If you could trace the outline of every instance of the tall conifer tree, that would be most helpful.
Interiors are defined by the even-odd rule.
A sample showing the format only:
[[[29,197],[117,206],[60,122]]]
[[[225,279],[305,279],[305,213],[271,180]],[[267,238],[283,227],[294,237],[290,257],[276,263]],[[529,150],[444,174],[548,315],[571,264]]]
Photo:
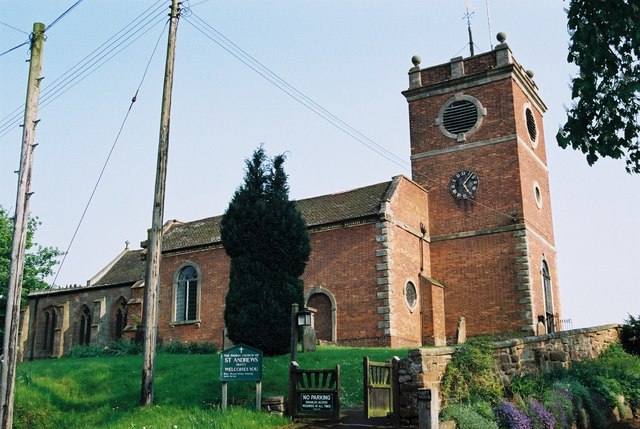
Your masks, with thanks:
[[[283,168],[285,156],[279,155],[270,160],[261,146],[246,163],[244,183],[237,189],[222,219],[222,239],[226,252],[231,259],[229,290],[227,294],[224,318],[230,340],[236,343],[243,343],[259,349],[268,355],[284,354],[290,349],[290,311],[292,303],[303,304],[303,284],[301,278],[310,254],[310,245],[306,225],[294,203],[290,201],[286,174]]]

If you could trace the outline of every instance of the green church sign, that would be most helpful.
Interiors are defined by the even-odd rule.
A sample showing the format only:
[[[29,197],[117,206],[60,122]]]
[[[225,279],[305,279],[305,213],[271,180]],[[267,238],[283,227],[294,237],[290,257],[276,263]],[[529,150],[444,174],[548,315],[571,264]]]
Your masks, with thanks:
[[[243,344],[240,344],[223,351],[220,356],[220,381],[261,381],[262,375],[262,368],[263,352]]]

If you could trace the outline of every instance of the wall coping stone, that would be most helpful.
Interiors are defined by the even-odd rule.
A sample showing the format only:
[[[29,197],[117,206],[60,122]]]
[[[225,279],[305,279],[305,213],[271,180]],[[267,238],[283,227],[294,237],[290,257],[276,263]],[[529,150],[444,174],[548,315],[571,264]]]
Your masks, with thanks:
[[[581,328],[558,332],[550,334],[545,334],[537,336],[530,336],[506,340],[498,341],[494,343],[494,348],[498,349],[536,342],[545,341],[573,336],[577,334],[583,334],[594,333],[612,329],[621,329],[623,325],[617,324],[608,324],[599,326],[586,328]]]
[[[577,334],[586,334],[599,332],[612,329],[621,329],[623,325],[617,324],[606,324],[606,325],[584,328],[580,328],[535,336],[529,336],[505,340],[497,341],[493,344],[494,349],[501,349],[536,342],[545,341],[573,336]],[[451,354],[460,346],[457,345],[451,345],[447,346],[433,347],[415,349],[411,349],[408,354],[412,355],[437,356]]]

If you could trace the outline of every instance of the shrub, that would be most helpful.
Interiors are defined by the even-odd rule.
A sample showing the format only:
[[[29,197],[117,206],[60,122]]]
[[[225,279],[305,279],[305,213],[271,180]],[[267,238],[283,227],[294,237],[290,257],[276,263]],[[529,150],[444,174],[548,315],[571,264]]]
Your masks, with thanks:
[[[549,380],[543,375],[535,374],[537,375],[518,375],[513,378],[510,385],[510,388],[512,395],[519,395],[522,397],[534,397],[539,398],[542,393],[548,388]]]
[[[637,319],[631,315],[629,315],[624,324],[620,335],[620,339],[622,346],[627,353],[635,355],[640,356],[640,315]]]
[[[506,400],[503,400],[502,404],[495,409],[496,420],[500,429],[532,429],[531,422],[527,415],[520,410],[512,403]]]
[[[529,375],[514,378],[511,385],[513,395],[535,398],[542,401],[555,418],[558,427],[570,427],[574,421],[581,427],[585,427],[590,422],[591,427],[602,427],[605,423],[607,410],[618,407],[621,413],[624,413],[620,398],[622,395],[632,408],[640,407],[640,357],[628,354],[621,345],[616,343],[605,349],[598,359],[590,359],[573,363],[569,369],[561,368],[533,376]]]
[[[111,342],[104,350],[104,354],[111,356],[119,356],[134,355],[141,354],[143,347],[141,343],[136,342],[122,339],[118,339]]]
[[[66,353],[66,357],[77,358],[96,357],[105,356],[104,347],[96,344],[89,344],[85,345],[75,345],[70,348]]]
[[[142,344],[127,340],[121,339],[113,341],[106,346],[95,344],[79,345],[75,345],[68,350],[65,355],[66,357],[77,358],[95,357],[116,356],[134,355],[142,353]]]
[[[598,360],[602,363],[602,367],[601,374],[615,381],[621,390],[621,393],[632,408],[640,408],[640,356],[632,355],[626,352],[621,344],[613,344],[604,351]]]
[[[542,403],[532,397],[530,397],[525,401],[527,410],[526,413],[530,420],[533,429],[554,429],[555,425],[555,418],[545,407]]]
[[[217,348],[215,344],[203,342],[204,343],[189,343],[190,354],[214,354],[217,352]]]
[[[588,389],[578,381],[573,380],[569,382],[568,386],[573,396],[575,409],[577,413],[577,420],[579,427],[584,428],[591,427],[596,428],[604,428],[606,424],[606,419],[601,410],[596,405]]]
[[[492,406],[490,402],[480,400],[476,400],[471,403],[472,409],[482,417],[489,421],[494,421],[495,419],[494,411]]]
[[[205,343],[187,342],[183,343],[179,341],[171,341],[159,347],[159,351],[170,354],[215,354],[217,351],[217,347],[212,343]]]
[[[32,382],[32,378],[30,373],[25,371],[17,370],[15,378],[17,383],[20,383],[26,386],[27,386]]]
[[[501,384],[495,372],[494,351],[491,338],[474,338],[458,347],[454,353],[451,361],[447,366],[442,382],[444,395],[450,403],[467,402],[473,400],[484,400],[494,403],[498,401],[503,392]]]
[[[573,397],[567,385],[560,383],[555,383],[552,388],[545,391],[543,395],[543,402],[548,410],[554,415],[557,429],[570,429],[575,421],[573,399]]]
[[[499,429],[495,422],[490,419],[487,419],[482,416],[471,405],[453,404],[441,411],[441,420],[455,420],[458,429]]]

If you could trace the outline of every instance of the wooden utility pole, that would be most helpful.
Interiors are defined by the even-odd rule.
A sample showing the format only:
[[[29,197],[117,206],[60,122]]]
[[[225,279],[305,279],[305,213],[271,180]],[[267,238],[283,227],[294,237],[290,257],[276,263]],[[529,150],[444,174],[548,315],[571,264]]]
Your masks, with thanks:
[[[153,403],[154,397],[154,373],[157,331],[157,316],[160,263],[161,255],[163,219],[169,138],[171,99],[175,53],[175,46],[177,27],[180,13],[178,0],[172,0],[163,92],[156,177],[152,221],[152,226],[148,234],[148,243],[146,259],[144,305],[143,321],[144,329],[144,356],[142,374],[141,397],[141,405],[145,406]]]
[[[28,214],[31,178],[35,131],[38,122],[37,116],[40,88],[45,25],[41,23],[34,23],[30,43],[31,54],[23,127],[23,134],[19,175],[14,221],[14,226],[6,309],[3,345],[3,351],[4,361],[2,367],[0,383],[0,402],[1,428],[8,429],[12,427],[14,396],[15,374],[18,357],[18,330],[20,319],[20,311],[26,242],[28,222]]]

